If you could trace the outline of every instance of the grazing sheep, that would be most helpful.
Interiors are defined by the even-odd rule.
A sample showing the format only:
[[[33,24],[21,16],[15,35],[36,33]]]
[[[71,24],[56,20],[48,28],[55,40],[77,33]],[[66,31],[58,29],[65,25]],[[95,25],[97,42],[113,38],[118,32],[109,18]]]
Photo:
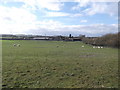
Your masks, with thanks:
[[[16,45],[17,44],[13,44],[14,48]]]
[[[97,48],[101,48],[99,45]]]
[[[104,48],[101,46],[93,46],[93,48]]]
[[[96,48],[94,45],[93,48]]]
[[[20,47],[20,44],[17,44],[18,47]]]
[[[81,46],[84,47],[84,45]]]

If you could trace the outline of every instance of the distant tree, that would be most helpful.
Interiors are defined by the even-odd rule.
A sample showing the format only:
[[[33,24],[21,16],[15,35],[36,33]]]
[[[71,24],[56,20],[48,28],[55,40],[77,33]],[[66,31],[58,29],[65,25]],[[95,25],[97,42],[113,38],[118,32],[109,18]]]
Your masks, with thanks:
[[[73,35],[69,34],[69,38],[73,37],[71,36]]]
[[[120,31],[119,33],[113,34],[107,34],[100,37],[94,38],[95,39],[89,38],[83,38],[82,41],[87,44],[89,44],[101,46],[106,46],[113,47],[120,48],[120,40],[119,35],[120,37]]]

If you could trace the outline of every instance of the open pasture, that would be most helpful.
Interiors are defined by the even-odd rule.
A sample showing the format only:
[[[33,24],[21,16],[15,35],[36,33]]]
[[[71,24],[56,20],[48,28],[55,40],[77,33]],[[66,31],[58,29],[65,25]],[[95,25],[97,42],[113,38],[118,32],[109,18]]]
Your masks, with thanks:
[[[3,69],[2,73],[3,77],[3,88],[55,88],[102,88],[100,87],[107,88],[105,87],[113,88],[117,88],[118,86],[118,49],[112,48],[93,48],[92,46],[84,44],[81,42],[73,42],[53,41],[36,41],[28,40],[30,41],[24,40],[3,40],[2,43],[2,50],[3,48],[2,55],[2,65]],[[20,44],[20,47],[18,47],[12,46],[15,44]],[[84,45],[84,47],[81,46]]]

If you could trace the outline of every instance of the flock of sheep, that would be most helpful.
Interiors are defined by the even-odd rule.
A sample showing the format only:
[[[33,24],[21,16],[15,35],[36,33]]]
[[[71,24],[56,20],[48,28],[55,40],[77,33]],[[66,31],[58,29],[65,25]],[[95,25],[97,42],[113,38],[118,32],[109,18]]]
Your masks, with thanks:
[[[22,45],[18,44],[13,44],[14,47],[20,47]],[[104,48],[101,46],[93,46],[93,48]],[[86,46],[83,45],[80,47],[84,48]],[[57,48],[59,47],[58,45]]]
[[[93,46],[93,48],[104,48],[101,46]]]
[[[14,47],[20,47],[20,44],[13,44]]]
[[[101,46],[93,46],[93,48],[104,48]],[[83,45],[80,47],[84,48],[86,46]]]

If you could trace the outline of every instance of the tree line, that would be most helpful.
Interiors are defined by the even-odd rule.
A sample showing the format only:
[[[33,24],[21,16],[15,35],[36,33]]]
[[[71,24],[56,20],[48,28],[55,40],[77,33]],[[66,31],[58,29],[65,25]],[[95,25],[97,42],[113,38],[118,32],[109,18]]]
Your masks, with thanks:
[[[107,34],[100,37],[92,38],[90,38],[86,37],[81,40],[84,42],[84,43],[93,45],[98,46],[106,46],[111,47],[120,48],[120,31],[119,33],[111,34]]]

